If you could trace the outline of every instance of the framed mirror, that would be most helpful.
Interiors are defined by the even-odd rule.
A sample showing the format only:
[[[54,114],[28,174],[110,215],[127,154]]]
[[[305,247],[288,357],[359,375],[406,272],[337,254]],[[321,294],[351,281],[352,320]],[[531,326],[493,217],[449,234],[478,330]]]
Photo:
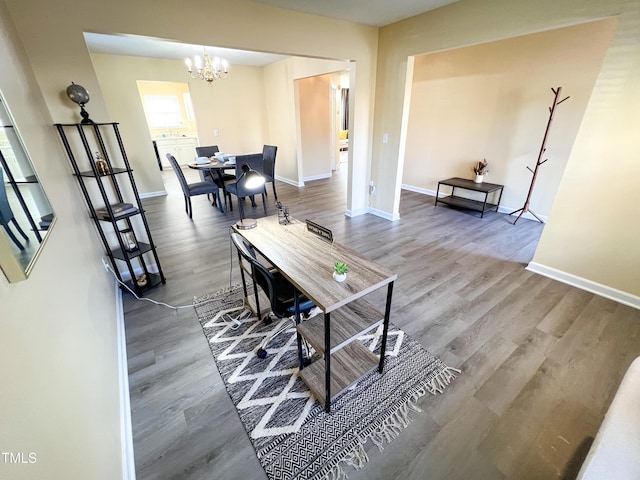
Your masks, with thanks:
[[[27,278],[55,221],[55,215],[32,164],[4,98],[0,92],[0,267],[10,282],[16,282]]]

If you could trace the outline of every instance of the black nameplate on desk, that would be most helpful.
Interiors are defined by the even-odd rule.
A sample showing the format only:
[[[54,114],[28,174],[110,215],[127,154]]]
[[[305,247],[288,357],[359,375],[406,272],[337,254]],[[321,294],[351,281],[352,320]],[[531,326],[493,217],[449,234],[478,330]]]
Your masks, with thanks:
[[[307,219],[306,220],[307,230],[310,232],[331,243],[333,243],[333,236],[331,230]]]

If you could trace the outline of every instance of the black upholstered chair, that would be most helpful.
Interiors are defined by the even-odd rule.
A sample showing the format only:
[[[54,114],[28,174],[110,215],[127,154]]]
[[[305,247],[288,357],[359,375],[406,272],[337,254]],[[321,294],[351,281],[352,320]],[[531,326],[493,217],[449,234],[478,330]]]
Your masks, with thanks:
[[[10,221],[26,241],[30,240],[21,228],[17,222],[12,211],[7,195],[5,187],[3,170],[0,167],[0,222],[8,235],[20,250],[24,250],[24,247],[9,227],[9,223]]]
[[[244,211],[243,202],[244,198],[254,196],[260,194],[262,198],[265,215],[267,214],[267,209],[265,199],[266,190],[263,182],[258,186],[250,186],[249,177],[242,169],[247,167],[251,170],[258,173],[264,177],[263,162],[263,155],[259,153],[258,154],[240,155],[236,156],[236,181],[225,183],[226,192],[238,197],[238,202],[240,213],[240,218],[244,220]],[[255,203],[252,200],[254,207]]]
[[[263,145],[263,155],[264,171],[265,183],[270,183],[271,181],[275,199],[276,203],[278,201],[275,182],[275,165],[277,150],[278,146],[268,145]]]
[[[168,153],[167,152],[166,156],[175,172],[183,192],[185,201],[185,210],[191,219],[192,217],[192,207],[190,198],[193,196],[213,194],[214,198],[212,205],[218,204],[222,211],[222,204],[220,198],[218,185],[212,182],[201,182],[190,184],[188,184],[180,166],[174,156]]]
[[[296,303],[298,307],[298,313],[306,317],[315,306],[312,301],[300,294],[290,282],[277,270],[263,265],[257,258],[251,246],[237,233],[231,233],[231,237],[237,251],[245,298],[249,296],[245,276],[245,271],[251,275],[256,308],[259,318],[261,309],[259,300],[258,287],[264,292],[270,303],[271,312],[265,317],[259,319],[268,323],[272,322],[269,316],[271,314],[280,319],[285,319],[272,334],[261,343],[256,353],[261,358],[265,358],[267,354],[266,348],[273,339],[296,324]]]
[[[207,157],[209,158],[215,156],[215,154],[219,152],[219,149],[217,145],[210,146],[200,146],[196,147],[196,153],[198,157]],[[217,183],[220,188],[221,186],[218,182],[214,182],[214,178],[203,170],[199,170],[199,173],[201,181],[207,181]]]
[[[222,189],[225,196],[225,204],[227,195],[225,187],[225,182],[231,181],[235,181],[235,174],[224,173],[222,170],[215,172],[207,172],[203,170],[199,170],[201,181],[215,182],[221,190]],[[196,153],[198,157],[206,157],[210,158],[215,156],[215,154],[219,153],[219,149],[217,145],[213,145],[209,146],[202,146],[196,147]]]

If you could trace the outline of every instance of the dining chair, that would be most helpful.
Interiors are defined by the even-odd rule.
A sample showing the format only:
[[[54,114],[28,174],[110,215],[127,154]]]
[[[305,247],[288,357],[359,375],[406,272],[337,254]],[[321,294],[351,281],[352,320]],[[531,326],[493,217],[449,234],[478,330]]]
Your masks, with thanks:
[[[260,194],[262,198],[265,215],[267,214],[267,210],[265,198],[266,191],[264,183],[252,187],[248,181],[249,177],[243,170],[245,166],[264,177],[263,160],[263,155],[259,153],[257,154],[240,155],[236,156],[236,181],[225,183],[226,192],[234,195],[238,198],[238,202],[240,213],[240,219],[244,219],[244,213],[243,200],[247,197],[251,197],[253,206],[255,206],[253,199],[254,196]]]
[[[17,222],[13,214],[8,198],[4,181],[4,172],[0,167],[0,222],[8,235],[20,250],[24,250],[24,247],[9,227],[9,222],[12,222],[14,226],[26,241],[29,241],[28,237]]]
[[[222,205],[219,193],[220,189],[216,183],[206,181],[188,184],[181,168],[174,156],[168,152],[166,156],[178,178],[185,200],[185,210],[191,219],[192,217],[192,212],[191,197],[193,196],[209,194],[213,194],[214,198],[212,204],[213,205],[217,204],[222,212]]]
[[[235,181],[235,175],[226,173],[219,171],[214,174],[213,172],[207,172],[203,170],[199,170],[201,181],[207,181],[216,183],[220,189],[222,187],[225,197],[227,194],[225,188],[225,181]],[[198,157],[205,157],[209,158],[214,157],[216,153],[219,153],[219,147],[215,144],[210,146],[200,146],[196,147],[196,153]]]
[[[248,266],[246,270],[250,273],[253,286],[253,291],[258,319],[268,324],[272,322],[269,315],[273,314],[277,318],[283,320],[271,334],[261,342],[255,354],[260,358],[266,358],[268,352],[266,348],[274,338],[293,327],[297,324],[296,313],[296,304],[298,313],[304,318],[308,317],[310,312],[316,306],[313,302],[297,291],[293,285],[276,269],[270,268],[264,265],[258,260],[252,247],[237,233],[231,232],[231,239],[237,250],[245,298],[249,297],[248,293],[243,262]],[[258,288],[262,290],[270,302],[270,312],[264,318],[259,317],[261,311]]]
[[[275,199],[276,203],[278,199],[276,190],[275,179],[275,165],[277,150],[278,146],[268,145],[264,145],[263,148],[264,175],[265,179],[265,183],[270,183],[271,181]]]

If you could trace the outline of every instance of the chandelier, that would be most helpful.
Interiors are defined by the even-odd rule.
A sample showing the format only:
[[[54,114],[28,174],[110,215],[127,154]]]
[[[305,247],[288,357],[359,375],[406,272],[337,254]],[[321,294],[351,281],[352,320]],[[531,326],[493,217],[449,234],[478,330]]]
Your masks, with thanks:
[[[206,81],[210,86],[214,80],[227,78],[229,64],[226,59],[221,59],[217,56],[212,59],[204,48],[204,66],[200,56],[195,56],[193,62],[189,57],[186,60],[187,69],[192,78],[200,79]],[[195,66],[195,70],[194,72],[193,66]]]

